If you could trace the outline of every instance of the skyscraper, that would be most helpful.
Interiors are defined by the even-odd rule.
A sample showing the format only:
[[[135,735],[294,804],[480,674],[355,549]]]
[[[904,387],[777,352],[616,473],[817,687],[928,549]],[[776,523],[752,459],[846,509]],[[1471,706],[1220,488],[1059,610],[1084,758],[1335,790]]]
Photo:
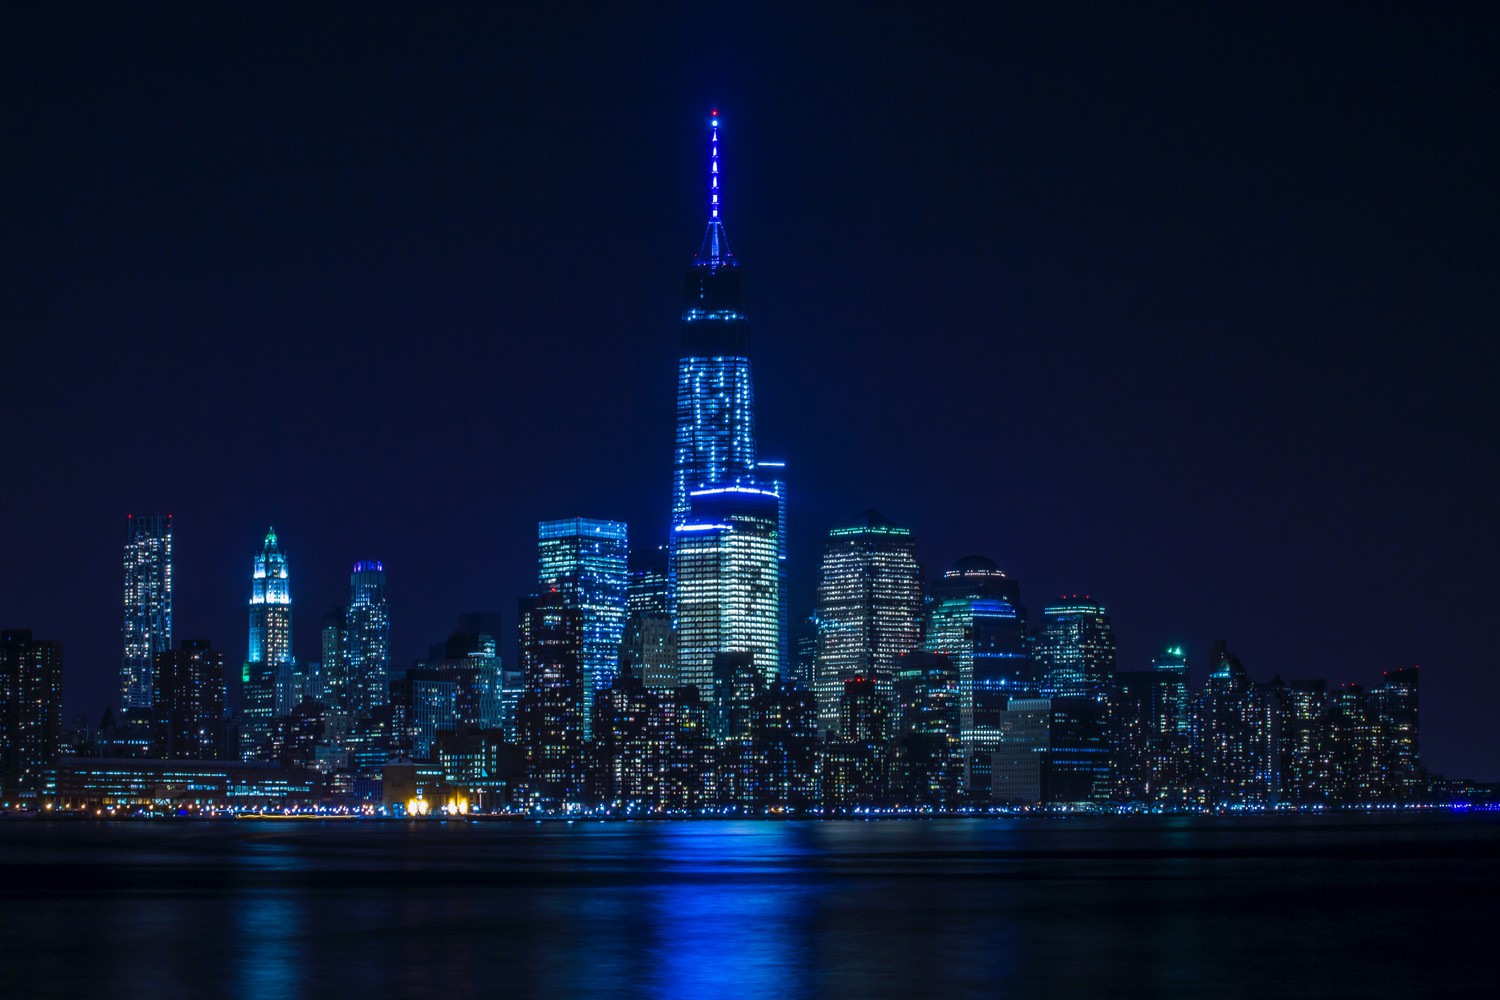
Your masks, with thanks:
[[[581,800],[584,771],[584,721],[582,715],[584,692],[581,664],[583,641],[582,612],[577,606],[569,606],[558,591],[550,591],[521,600],[518,628],[520,658],[525,686],[518,708],[518,731],[526,757],[526,777],[531,802],[550,808]]]
[[[386,577],[382,562],[362,561],[354,564],[351,576],[351,598],[345,613],[346,643],[342,667],[347,680],[347,695],[350,713],[357,717],[389,703],[390,641],[390,622],[386,596]]]
[[[277,718],[290,715],[297,699],[291,690],[295,685],[292,651],[292,612],[287,561],[280,549],[274,528],[269,528],[260,551],[254,558],[252,568],[252,591],[249,603],[249,628],[247,656],[241,673],[241,705],[242,715],[240,755],[245,761],[272,756],[270,744]]]
[[[1039,692],[1038,680],[1029,653],[1023,609],[1019,605],[1019,586],[987,558],[970,555],[957,561],[932,588],[935,601],[929,608],[924,650],[949,655],[958,672],[960,685],[960,715],[963,740],[968,750],[982,749],[986,731],[992,735],[1010,697],[1034,698]]]
[[[580,611],[582,632],[581,665],[584,689],[583,720],[586,734],[590,731],[595,693],[610,687],[617,671],[625,625],[628,580],[627,563],[628,552],[627,525],[622,522],[581,518],[544,521],[538,524],[539,586],[545,592],[557,592],[565,606]]]
[[[730,251],[721,215],[721,182],[719,152],[720,120],[716,109],[710,114],[709,189],[708,220],[703,242],[685,277],[678,372],[677,421],[673,476],[672,527],[685,523],[690,513],[690,493],[702,487],[755,476],[756,456],[748,321],[744,309],[739,264]]]
[[[322,668],[324,679],[326,696],[333,711],[345,714],[351,713],[352,683],[348,670],[346,610],[341,607],[330,610],[323,617],[321,635]]]
[[[164,651],[156,656],[154,667],[154,704],[158,728],[160,756],[170,759],[217,760],[224,756],[224,719],[226,692],[224,654],[205,640],[184,640],[178,649]]]
[[[1157,729],[1164,734],[1185,740],[1189,737],[1188,700],[1188,667],[1185,653],[1181,645],[1173,645],[1153,659],[1152,672],[1161,677],[1164,686],[1160,715],[1155,723]]]
[[[680,684],[695,685],[706,700],[714,689],[714,662],[717,654],[748,653],[766,685],[778,680],[780,660],[779,498],[775,491],[755,485],[729,485],[692,491],[690,518],[676,527],[675,564]]]
[[[287,561],[280,549],[274,528],[269,528],[262,549],[254,559],[252,573],[252,592],[249,604],[249,639],[247,660],[251,662],[287,663],[292,661],[292,614]]]
[[[61,702],[62,646],[60,642],[33,639],[31,631],[13,630],[0,633],[0,803],[35,805],[55,789],[55,768],[58,751]]]
[[[121,666],[122,705],[126,709],[150,709],[153,700],[152,665],[156,654],[172,647],[172,515],[129,515],[123,561],[124,579],[123,655]]]
[[[1104,607],[1088,598],[1074,596],[1044,608],[1042,628],[1036,642],[1036,659],[1046,689],[1051,697],[1104,697],[1115,671],[1115,639]]]
[[[825,549],[818,586],[816,615],[819,626],[819,644],[813,686],[819,709],[819,728],[829,733],[839,728],[839,704],[849,678],[871,678],[888,697],[898,658],[919,648],[921,641],[922,586],[910,531],[869,508],[848,525],[831,529]]]

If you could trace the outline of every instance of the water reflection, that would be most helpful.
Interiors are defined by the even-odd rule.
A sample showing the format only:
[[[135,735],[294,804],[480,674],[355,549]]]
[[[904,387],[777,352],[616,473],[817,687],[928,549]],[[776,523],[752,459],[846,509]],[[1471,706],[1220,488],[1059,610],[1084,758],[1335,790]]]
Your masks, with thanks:
[[[1072,995],[1124,992],[1166,997],[1372,994],[1485,991],[1490,902],[1500,890],[1500,822],[1481,819],[1372,827],[1363,823],[1027,822],[338,825],[0,825],[0,957],[10,994],[230,995],[260,999],[323,994],[477,997],[499,995],[761,996]]]
[[[652,839],[653,866],[671,878],[652,887],[649,904],[642,916],[650,923],[652,943],[646,983],[657,996],[731,996],[758,997],[796,995],[807,989],[813,977],[809,945],[817,888],[792,876],[792,863],[810,852],[801,827],[790,824],[733,823],[664,825]]]

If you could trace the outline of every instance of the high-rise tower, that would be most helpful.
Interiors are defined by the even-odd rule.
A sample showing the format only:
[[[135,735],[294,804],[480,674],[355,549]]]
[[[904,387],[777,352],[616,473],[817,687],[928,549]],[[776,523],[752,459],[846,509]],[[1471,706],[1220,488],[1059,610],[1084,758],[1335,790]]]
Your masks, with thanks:
[[[569,518],[538,523],[538,584],[543,591],[559,593],[565,607],[578,609],[581,615],[581,666],[583,682],[582,714],[585,736],[589,735],[595,693],[610,687],[617,671],[626,616],[628,579],[627,566],[627,525],[622,522],[584,518]]]
[[[62,679],[62,646],[59,642],[33,639],[30,630],[8,630],[0,633],[0,803],[11,805],[27,804],[34,807],[55,785],[55,768],[59,750]]]
[[[692,492],[691,518],[676,528],[675,563],[678,611],[678,657],[681,685],[694,685],[705,698],[713,691],[717,659],[724,654],[746,654],[765,684],[778,680],[781,660],[779,617],[779,499],[775,491],[761,486],[737,485],[706,488]]]
[[[151,709],[153,696],[152,666],[155,654],[171,649],[172,643],[172,515],[129,515],[123,561],[124,583],[123,654],[121,664],[122,705],[126,709]]]
[[[386,595],[386,577],[382,562],[362,561],[355,563],[351,576],[351,599],[345,614],[346,634],[343,669],[347,678],[349,710],[357,718],[389,703],[390,637],[390,621]]]
[[[1087,597],[1080,598],[1075,595],[1044,608],[1042,628],[1036,642],[1037,665],[1049,696],[1102,698],[1115,674],[1115,639],[1105,608]]]
[[[819,714],[819,727],[826,732],[837,731],[840,721],[840,700],[851,677],[874,679],[882,696],[889,696],[899,658],[921,646],[922,586],[910,531],[873,510],[866,510],[851,524],[831,529],[825,550],[817,593],[817,618],[820,636],[813,683]]]
[[[252,662],[283,663],[292,662],[291,625],[291,605],[287,559],[280,549],[274,528],[270,528],[264,540],[263,550],[254,558],[252,573],[252,593],[249,604],[249,636],[247,661]]]
[[[675,529],[690,517],[690,493],[702,487],[753,478],[756,468],[753,386],[749,353],[749,329],[743,303],[741,272],[727,242],[722,217],[719,141],[721,121],[716,109],[709,120],[709,189],[708,220],[703,242],[685,277],[681,319],[671,525]]]
[[[243,759],[254,760],[270,756],[272,735],[278,718],[289,715],[298,698],[292,693],[295,683],[291,636],[292,616],[287,559],[280,549],[274,528],[269,528],[261,550],[253,559],[247,654],[241,676],[241,702],[242,717],[240,753]]]

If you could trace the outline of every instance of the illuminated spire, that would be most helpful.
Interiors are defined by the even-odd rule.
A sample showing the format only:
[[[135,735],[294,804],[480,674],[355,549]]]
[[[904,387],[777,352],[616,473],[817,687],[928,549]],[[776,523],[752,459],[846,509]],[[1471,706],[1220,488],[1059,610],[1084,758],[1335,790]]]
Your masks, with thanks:
[[[711,109],[709,121],[710,138],[709,175],[709,216],[703,243],[695,262],[695,266],[704,266],[714,269],[719,267],[737,265],[727,242],[721,215],[721,202],[719,140],[721,120],[717,109]]]

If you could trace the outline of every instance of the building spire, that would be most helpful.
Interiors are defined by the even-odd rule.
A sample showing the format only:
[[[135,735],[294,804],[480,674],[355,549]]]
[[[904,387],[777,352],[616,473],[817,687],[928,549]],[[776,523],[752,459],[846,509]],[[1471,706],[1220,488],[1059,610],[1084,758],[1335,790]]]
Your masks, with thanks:
[[[710,110],[709,124],[710,138],[709,165],[709,214],[706,232],[695,265],[715,269],[719,267],[736,265],[725,234],[721,213],[721,202],[719,140],[721,120],[717,108]]]

